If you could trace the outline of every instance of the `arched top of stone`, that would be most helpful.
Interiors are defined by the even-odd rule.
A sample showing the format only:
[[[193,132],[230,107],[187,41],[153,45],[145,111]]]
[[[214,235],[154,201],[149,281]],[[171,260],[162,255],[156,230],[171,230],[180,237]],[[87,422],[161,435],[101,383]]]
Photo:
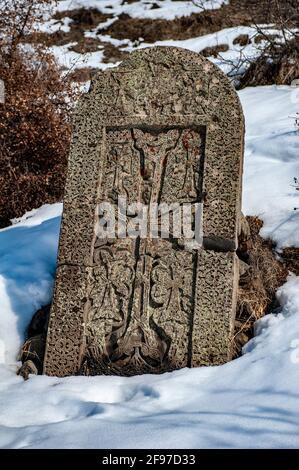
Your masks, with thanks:
[[[143,117],[166,115],[171,116],[189,115],[200,116],[211,122],[220,120],[225,125],[237,126],[242,131],[244,126],[242,109],[238,96],[226,75],[215,65],[200,54],[181,48],[169,46],[158,46],[138,50],[133,52],[117,67],[108,69],[100,72],[94,77],[89,92],[82,98],[78,108],[77,116],[80,122],[80,115],[86,111],[90,114],[100,112],[97,122],[107,121],[108,116],[136,115]]]
[[[151,70],[151,64],[167,70],[172,70],[174,73],[195,72],[197,77],[201,72],[203,76],[203,80],[207,80],[212,86],[216,86],[231,99],[234,101],[230,103],[227,102],[223,103],[223,108],[227,108],[229,104],[234,106],[239,113],[241,118],[243,117],[242,108],[238,97],[227,76],[223,73],[221,69],[206,58],[198,53],[183,48],[171,46],[156,46],[142,49],[132,52],[128,58],[121,62],[119,69],[125,69],[132,70],[141,69],[145,70],[149,68]],[[175,83],[171,84],[175,87]]]
[[[204,200],[204,230],[207,237],[221,237],[226,240],[231,240],[236,247],[239,214],[240,210],[244,131],[244,118],[238,95],[223,72],[207,59],[196,53],[178,47],[153,47],[135,51],[117,67],[99,72],[95,77],[88,92],[81,98],[75,114],[73,138],[69,161],[69,176],[67,181],[65,197],[66,202],[73,199],[75,190],[83,202],[95,198],[95,188],[98,183],[98,176],[94,171],[105,147],[105,135],[114,129],[145,129],[156,132],[174,128],[193,129],[204,137],[204,143],[202,175],[202,196]]]

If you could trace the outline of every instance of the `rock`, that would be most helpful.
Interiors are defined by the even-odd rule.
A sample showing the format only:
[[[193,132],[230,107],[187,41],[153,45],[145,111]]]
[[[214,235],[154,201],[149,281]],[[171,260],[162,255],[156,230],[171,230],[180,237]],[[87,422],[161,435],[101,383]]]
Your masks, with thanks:
[[[190,366],[221,364],[231,359],[232,333],[237,299],[238,273],[237,245],[244,136],[244,119],[239,99],[229,80],[216,66],[199,54],[173,47],[153,47],[132,52],[118,67],[97,73],[88,94],[83,95],[77,108],[66,187],[55,290],[48,329],[44,374],[62,376],[78,374],[85,360],[92,362],[92,373],[126,375],[163,372]],[[167,230],[154,239],[147,233],[138,238],[123,231],[124,237],[100,234],[98,230],[100,215],[97,201],[104,201],[114,213],[119,197],[126,199],[128,205],[138,203],[147,208],[162,204],[176,204],[180,210],[188,204],[193,210],[195,202],[203,202],[202,221],[204,244],[203,249],[187,249],[176,241],[182,237]],[[195,211],[190,210],[191,228],[196,226]],[[90,367],[85,367],[84,373],[90,373]],[[186,242],[193,240],[185,235]]]
[[[22,348],[19,355],[19,359],[24,363],[29,361],[34,363],[37,370],[37,373],[41,374],[42,372],[46,340],[46,333],[40,334],[27,339]]]
[[[36,366],[33,361],[29,360],[28,360],[24,362],[18,371],[18,375],[20,375],[25,379],[23,380],[28,380],[30,374],[35,375],[39,374]]]

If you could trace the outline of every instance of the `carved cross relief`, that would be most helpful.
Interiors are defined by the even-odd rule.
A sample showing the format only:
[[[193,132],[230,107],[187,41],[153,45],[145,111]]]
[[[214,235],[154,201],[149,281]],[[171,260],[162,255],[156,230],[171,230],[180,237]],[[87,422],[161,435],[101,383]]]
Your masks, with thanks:
[[[92,364],[87,358],[85,364],[89,373],[107,373],[107,368],[112,373],[125,374],[163,371],[190,365],[191,338],[197,254],[186,250],[178,244],[176,239],[146,239],[116,239],[110,240],[95,239],[93,250],[94,267],[88,302],[88,318],[86,332],[86,346],[90,358],[97,358]],[[126,197],[129,204],[139,202],[148,205],[152,203],[178,203],[200,202],[202,195],[202,181],[205,140],[205,127],[183,127],[175,126],[171,128],[106,128],[105,165],[100,189],[101,199],[116,205],[118,196]]]

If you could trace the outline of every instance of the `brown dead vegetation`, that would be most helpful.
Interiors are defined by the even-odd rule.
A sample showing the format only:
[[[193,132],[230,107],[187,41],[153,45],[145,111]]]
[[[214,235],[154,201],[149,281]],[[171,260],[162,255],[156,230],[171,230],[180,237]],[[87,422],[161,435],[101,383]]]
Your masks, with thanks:
[[[81,83],[85,83],[93,78],[93,77],[98,71],[98,69],[90,67],[81,67],[83,68],[78,68],[73,70],[68,73],[69,80],[74,82]]]
[[[12,11],[11,3],[7,3],[7,7],[2,6],[0,26],[1,30],[0,43],[1,50],[0,63],[0,76],[5,85],[5,101],[0,107],[0,228],[9,225],[11,218],[22,216],[26,211],[47,203],[56,202],[62,198],[64,186],[71,129],[70,122],[70,110],[76,93],[68,80],[63,78],[53,56],[41,45],[36,44],[34,48],[24,49],[23,43],[31,32],[34,19],[35,4],[33,0],[13,2],[15,7]]]
[[[223,61],[229,63],[232,67],[229,74],[234,80],[237,88],[243,88],[247,86],[255,86],[275,84],[279,85],[290,84],[295,79],[299,77],[299,37],[298,33],[299,17],[298,0],[286,0],[282,2],[278,0],[265,0],[265,18],[264,25],[259,24],[253,13],[251,23],[254,31],[251,38],[247,38],[245,34],[235,38],[234,43],[238,43],[241,47],[238,61],[232,62],[228,59],[223,59]],[[254,44],[257,54],[253,57],[248,56],[245,49],[248,41],[254,42]]]
[[[40,32],[29,35],[26,39],[27,43],[42,44],[44,47],[59,46],[70,44],[69,50],[80,54],[85,54],[95,52],[100,50],[103,51],[103,63],[115,63],[124,59],[129,53],[97,37],[86,37],[85,32],[97,28],[99,24],[104,22],[108,19],[112,18],[112,15],[100,13],[98,10],[92,8],[90,9],[82,8],[68,11],[58,12],[52,18],[58,22],[67,17],[71,19],[70,28],[70,32],[65,32],[60,30],[51,34]],[[83,73],[75,72],[70,73],[71,80],[82,82]],[[86,74],[88,80],[93,76],[93,69],[89,69],[90,74]],[[105,34],[105,30],[101,30],[101,34]]]
[[[285,282],[288,271],[282,262],[278,260],[274,250],[274,246],[271,241],[262,239],[259,233],[263,224],[261,220],[256,217],[246,217],[251,236],[247,240],[243,238],[239,241],[240,275],[234,343],[234,353],[235,357],[239,356],[242,348],[246,342],[253,337],[253,328],[254,322],[272,310],[277,306],[275,294],[278,288]]]
[[[154,42],[158,40],[174,39],[173,40],[187,39],[215,32],[225,28],[243,25],[251,25],[253,17],[257,23],[269,23],[274,21],[273,7],[277,0],[230,0],[229,4],[225,5],[218,9],[214,10],[207,10],[201,13],[191,15],[187,17],[183,17],[177,18],[171,21],[160,19],[155,20],[145,19],[138,19],[132,18],[125,14],[120,15],[117,21],[116,21],[102,32],[118,39],[130,39],[133,41],[143,38],[145,42]],[[286,17],[293,13],[299,17],[297,0],[280,2],[282,14]]]
[[[111,45],[96,37],[91,38],[85,37],[85,32],[94,29],[100,35],[108,35],[117,39],[128,39],[138,45],[141,40],[151,43],[161,40],[183,40],[219,31],[225,28],[256,23],[274,23],[277,18],[277,3],[279,3],[279,15],[288,25],[289,17],[292,24],[299,21],[298,6],[297,0],[286,0],[282,3],[275,0],[231,0],[228,5],[224,5],[220,8],[215,10],[209,10],[172,20],[132,18],[126,14],[122,14],[109,26],[100,28],[99,25],[112,17],[112,14],[104,14],[93,8],[87,9],[83,8],[58,12],[54,15],[53,19],[59,21],[66,17],[72,19],[69,32],[58,31],[52,34],[41,33],[30,40],[37,40],[47,46],[55,45],[59,46],[74,43],[71,50],[81,53],[92,52],[100,49],[104,50],[104,62],[116,62],[124,59],[127,53],[122,48]],[[210,49],[208,48],[202,52],[204,56],[217,56],[219,52],[226,52],[228,45],[219,45]],[[233,42],[242,46],[246,46],[250,40],[248,35],[241,34]],[[264,39],[262,35],[257,35],[255,42]],[[250,78],[245,79],[250,82]]]
[[[299,276],[299,248],[293,247],[288,247],[283,250],[282,255],[281,255],[283,259],[288,270]]]
[[[212,57],[217,57],[219,54],[220,53],[228,51],[229,47],[227,44],[219,44],[219,45],[212,47],[206,47],[199,53],[205,57],[209,57],[214,56]]]
[[[233,40],[233,44],[239,44],[241,46],[245,46],[249,44],[250,44],[251,41],[248,34],[242,34],[238,36]]]
[[[291,40],[279,45],[275,42],[269,43],[265,48],[260,56],[256,60],[249,64],[249,66],[245,72],[241,77],[237,89],[244,88],[248,86],[255,86],[275,84],[280,85],[289,85],[294,79],[299,78],[299,36],[294,36]]]

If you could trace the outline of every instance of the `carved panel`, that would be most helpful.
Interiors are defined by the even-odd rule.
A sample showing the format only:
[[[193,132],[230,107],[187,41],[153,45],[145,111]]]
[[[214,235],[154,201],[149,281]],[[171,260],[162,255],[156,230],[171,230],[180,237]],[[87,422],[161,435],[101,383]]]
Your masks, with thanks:
[[[84,368],[90,373],[116,372],[126,374],[167,370],[187,366],[190,361],[189,344],[194,306],[192,300],[195,268],[195,255],[184,250],[175,240],[155,239],[128,239],[122,240],[95,240],[93,252],[93,278],[88,301],[89,311],[87,326],[87,356]],[[187,202],[199,201],[201,196],[202,173],[204,150],[205,128],[159,128],[141,129],[136,127],[127,129],[106,129],[106,162],[99,192],[104,200],[116,205],[118,196],[126,197],[128,203],[141,202],[147,205],[154,202],[160,203]]]
[[[174,128],[156,129],[152,127],[147,129],[132,128],[126,129],[106,129],[106,164],[104,172],[102,187],[100,189],[101,199],[113,203],[117,202],[117,196],[125,196],[129,204],[133,202],[140,202],[147,204],[154,202],[187,202],[198,201],[201,196],[205,134],[205,128]]]

